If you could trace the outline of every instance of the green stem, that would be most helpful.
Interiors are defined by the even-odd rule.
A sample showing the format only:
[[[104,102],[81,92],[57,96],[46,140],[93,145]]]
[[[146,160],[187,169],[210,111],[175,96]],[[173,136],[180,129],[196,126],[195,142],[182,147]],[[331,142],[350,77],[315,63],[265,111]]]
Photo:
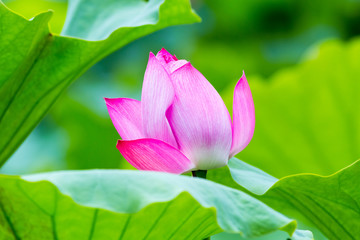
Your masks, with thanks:
[[[208,170],[198,170],[196,171],[192,171],[192,176],[194,177],[206,179],[207,171]],[[210,237],[206,237],[208,238],[202,239],[205,240],[210,240]]]
[[[198,170],[196,171],[192,171],[192,176],[195,177],[202,178],[206,179],[207,170]]]

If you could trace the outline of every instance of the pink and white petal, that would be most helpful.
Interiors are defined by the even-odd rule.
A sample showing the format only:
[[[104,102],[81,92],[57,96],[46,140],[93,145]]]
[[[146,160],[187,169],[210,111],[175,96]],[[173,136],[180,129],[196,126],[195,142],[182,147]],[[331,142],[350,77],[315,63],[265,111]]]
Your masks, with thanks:
[[[110,117],[115,127],[122,139],[127,140],[137,139],[143,137],[142,127],[141,110],[141,105],[140,101],[132,99],[124,98],[105,98],[105,100]]]
[[[156,54],[156,58],[160,61],[159,62],[165,65],[170,62],[172,61],[176,61],[177,59],[176,57],[172,55],[164,48],[163,48]]]
[[[141,108],[143,132],[146,137],[158,139],[170,144],[177,148],[177,144],[165,115],[166,111],[173,101],[174,95],[174,90],[169,75],[163,66],[151,52],[144,78],[141,103]]]
[[[159,61],[159,62],[163,64],[164,68],[166,69],[168,73],[172,73],[173,72],[179,68],[187,63],[187,61],[185,60],[178,60],[175,55],[171,55],[168,51],[163,48],[157,53],[156,57]]]
[[[118,140],[117,147],[118,149],[124,157],[131,165],[140,170],[145,170],[165,172],[177,174],[180,174],[194,169],[194,164],[179,151],[170,145],[162,141],[155,139],[136,139],[138,140],[128,141]]]
[[[234,93],[233,106],[233,113],[232,136],[232,145],[229,159],[241,151],[248,145],[252,138],[254,132],[255,126],[255,113],[254,104],[252,96],[246,77],[244,72],[242,76],[235,87]]]
[[[176,70],[171,76],[172,81],[175,91],[175,98],[173,103],[167,112],[167,117],[177,141],[179,145],[179,150],[192,160],[198,169],[210,169],[220,167],[227,164],[232,139],[231,130],[231,120],[227,109],[223,101],[220,96],[211,84],[207,81],[205,77],[189,63]]]
[[[179,68],[188,63],[188,61],[184,60],[178,60],[176,61],[172,61],[167,64],[169,72],[170,72],[170,74],[177,70]]]

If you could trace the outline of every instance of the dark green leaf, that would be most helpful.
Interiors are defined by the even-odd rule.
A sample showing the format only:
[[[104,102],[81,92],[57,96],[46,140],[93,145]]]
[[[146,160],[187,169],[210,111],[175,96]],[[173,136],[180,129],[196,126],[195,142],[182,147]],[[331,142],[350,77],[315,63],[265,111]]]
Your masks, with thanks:
[[[357,239],[360,234],[360,183],[359,179],[360,173],[360,160],[346,168],[332,175],[325,177],[313,174],[301,174],[285,177],[279,180],[260,170],[233,157],[229,162],[229,166],[220,170],[210,171],[209,176],[212,180],[241,189],[244,188],[255,195],[261,200],[278,211],[315,226],[325,234],[330,239],[348,240]]]
[[[199,17],[192,11],[189,0],[158,0],[147,2],[140,0],[124,1],[92,1],[92,5],[87,3],[88,8],[81,7],[80,1],[71,1],[69,11],[65,33],[93,40],[107,39],[99,41],[90,41],[53,35],[48,30],[48,22],[51,16],[50,12],[41,14],[29,21],[10,11],[0,1],[0,64],[1,68],[0,75],[0,166],[5,162],[43,117],[62,92],[76,79],[90,67],[104,57],[134,40],[160,29],[173,25],[191,23],[199,21]],[[139,14],[126,15],[130,7]],[[97,12],[96,19],[88,17]],[[79,31],[80,27],[85,31]],[[106,32],[98,32],[102,29]],[[77,31],[81,35],[76,35]]]
[[[296,229],[296,222],[285,217],[254,198],[240,191],[233,189],[205,180],[162,173],[125,170],[90,170],[88,171],[68,171],[39,174],[21,177],[1,175],[0,180],[0,223],[0,239],[108,239],[201,239],[222,231],[241,234],[246,237],[259,236],[280,229],[291,234]]]

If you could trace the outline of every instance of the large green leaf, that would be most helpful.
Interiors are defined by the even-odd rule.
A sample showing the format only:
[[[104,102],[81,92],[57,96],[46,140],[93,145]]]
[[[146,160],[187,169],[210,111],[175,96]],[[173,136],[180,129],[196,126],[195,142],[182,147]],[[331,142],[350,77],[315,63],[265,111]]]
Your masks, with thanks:
[[[1,67],[0,74],[0,166],[5,162],[43,117],[64,89],[90,67],[102,58],[138,38],[171,25],[191,23],[199,21],[199,17],[192,11],[189,0],[159,0],[145,1],[141,0],[127,1],[87,1],[84,7],[85,1],[74,1],[70,1],[68,17],[66,23],[65,34],[97,41],[90,41],[54,35],[48,32],[48,22],[51,16],[51,12],[42,13],[29,21],[10,11],[0,1],[0,63]],[[133,14],[128,14],[129,8]]]
[[[261,200],[277,210],[288,215],[304,221],[315,226],[330,239],[339,239],[343,240],[358,239],[360,235],[360,183],[359,179],[360,173],[360,160],[346,168],[332,175],[325,177],[313,174],[301,174],[285,177],[279,180],[260,170],[250,165],[235,158],[231,158],[228,167],[209,172],[209,178],[223,184],[242,189],[244,188],[255,195]]]
[[[280,229],[290,234],[294,233],[296,222],[285,217],[254,198],[240,191],[205,180],[163,173],[125,170],[90,170],[88,171],[67,171],[30,175],[22,177],[4,175],[0,176],[0,239],[156,239],[201,239],[222,231],[241,234],[246,237],[259,236]],[[311,239],[311,234],[305,231],[305,238],[301,238],[297,231],[295,239]]]
[[[23,16],[28,19],[30,19],[35,16],[42,12],[49,11],[49,8],[55,12],[49,21],[49,27],[52,33],[60,34],[64,24],[66,15],[67,7],[67,0],[59,0],[55,1],[49,0],[34,0],[30,1],[26,0],[2,0],[3,3],[9,8],[15,12]]]
[[[308,52],[307,59],[295,67],[280,71],[267,81],[262,80],[254,76],[248,76],[255,104],[256,122],[254,137],[247,148],[237,156],[242,159],[278,177],[286,176],[291,174],[308,172],[327,175],[347,166],[360,157],[360,66],[360,40],[356,39],[346,44],[338,41],[329,41]],[[229,107],[232,103],[233,86],[225,96]]]

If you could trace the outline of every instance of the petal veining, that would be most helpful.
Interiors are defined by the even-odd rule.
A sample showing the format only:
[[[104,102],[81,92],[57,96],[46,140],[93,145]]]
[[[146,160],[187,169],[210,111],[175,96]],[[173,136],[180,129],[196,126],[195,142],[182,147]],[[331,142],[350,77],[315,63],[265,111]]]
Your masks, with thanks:
[[[254,104],[252,96],[246,77],[244,72],[242,76],[235,87],[234,93],[233,104],[233,113],[232,136],[232,145],[229,159],[241,151],[248,145],[252,138],[254,132],[255,126],[255,113]]]
[[[140,101],[132,99],[126,98],[105,98],[105,100],[110,117],[115,127],[122,139],[127,140],[137,139],[143,137],[142,127],[141,112],[141,105]]]
[[[163,48],[157,53],[156,57],[159,61],[162,64],[169,74],[170,74],[187,63],[189,62],[185,60],[178,60],[175,55],[171,55],[168,51]]]
[[[168,108],[171,104],[174,98],[174,90],[169,75],[163,66],[151,52],[144,78],[141,102],[141,110],[143,125],[143,132],[146,137],[158,139],[168,143],[177,148],[177,144],[165,115]]]
[[[207,81],[205,77],[189,63],[187,63],[175,71],[171,76],[172,81],[175,91],[175,98],[167,113],[167,117],[177,141],[179,145],[179,149],[200,169],[208,169],[220,167],[227,164],[232,139],[231,130],[231,119],[224,103],[220,96],[211,84]]]
[[[140,170],[146,170],[166,172],[178,174],[189,171],[194,168],[194,164],[187,158],[181,152],[170,145],[166,143],[156,139],[136,139],[138,140],[127,141],[119,140],[117,144],[118,149],[124,157],[131,165]]]

